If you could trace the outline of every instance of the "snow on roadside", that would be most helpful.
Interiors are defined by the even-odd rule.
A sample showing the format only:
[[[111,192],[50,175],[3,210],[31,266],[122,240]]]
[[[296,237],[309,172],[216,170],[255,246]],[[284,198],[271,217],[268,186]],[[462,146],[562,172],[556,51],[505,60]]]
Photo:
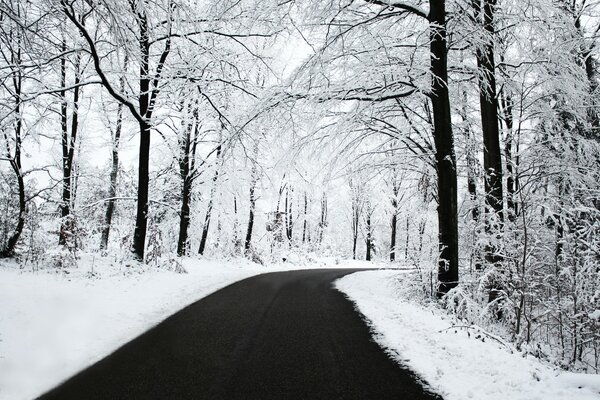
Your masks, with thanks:
[[[48,270],[36,273],[20,271],[15,265],[0,264],[0,400],[29,399],[39,395],[80,370],[92,364],[185,306],[215,291],[243,278],[274,270],[241,260],[231,261],[199,261],[190,259],[183,262],[188,274],[180,274],[158,269],[147,270],[142,273],[132,272],[125,274],[123,270],[108,264],[95,266],[95,272],[101,279],[86,277],[92,267],[89,261],[83,263],[84,267],[69,270],[69,275],[49,274]]]
[[[395,271],[369,271],[355,273],[344,277],[335,283],[336,288],[348,296],[364,316],[374,332],[374,338],[392,357],[415,372],[433,390],[443,396],[444,400],[463,400],[467,399],[486,400],[583,400],[600,399],[600,375],[587,375],[563,372],[552,368],[533,358],[525,358],[519,353],[512,354],[501,344],[489,339],[483,342],[463,329],[447,329],[455,324],[439,310],[414,303],[399,296],[396,286],[399,273]]]

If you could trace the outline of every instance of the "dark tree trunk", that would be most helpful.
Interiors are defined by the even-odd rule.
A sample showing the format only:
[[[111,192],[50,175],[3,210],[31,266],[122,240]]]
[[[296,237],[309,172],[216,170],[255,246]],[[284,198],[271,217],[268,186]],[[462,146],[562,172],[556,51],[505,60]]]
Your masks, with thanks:
[[[293,233],[293,210],[292,206],[293,200],[293,189],[289,188],[286,192],[286,201],[285,199],[286,207],[286,236],[289,243],[293,242],[292,241]]]
[[[76,86],[80,83],[80,67],[81,55],[77,53],[75,65],[75,75],[73,95],[73,102],[71,120],[71,128],[69,132],[67,115],[68,109],[65,89],[60,92],[62,103],[61,102],[62,160],[63,183],[61,203],[61,225],[59,237],[59,245],[72,245],[73,225],[74,222],[72,218],[71,211],[73,184],[73,166],[75,147],[76,143],[79,119],[79,107],[80,87]],[[67,71],[66,62],[66,57],[62,57],[61,62],[61,83],[63,88],[66,87],[66,75]],[[62,47],[66,52],[66,42],[63,40]]]
[[[497,96],[495,72],[495,61],[493,41],[494,31],[494,17],[496,0],[472,0],[474,15],[478,23],[482,25],[486,36],[484,45],[476,51],[476,55],[479,72],[480,105],[483,137],[486,203],[486,212],[495,214],[499,223],[503,222],[503,192],[502,183],[503,179],[501,154]],[[485,256],[491,261],[496,261],[497,256],[492,254]],[[486,223],[486,228],[489,232],[491,228],[489,219]],[[480,6],[483,1],[483,8]]]
[[[476,53],[479,75],[480,104],[484,150],[485,196],[486,205],[485,210],[486,214],[485,229],[487,233],[493,233],[493,223],[502,224],[504,219],[503,200],[503,190],[502,186],[503,180],[498,111],[498,105],[495,74],[495,62],[493,38],[495,34],[494,29],[494,17],[496,0],[472,0],[474,15],[477,21],[483,28],[486,36],[482,48],[477,49]],[[496,265],[502,261],[502,257],[498,253],[498,249],[492,244],[488,243],[485,247],[485,258],[488,264]],[[496,283],[491,283],[489,290],[489,302],[496,300],[502,288]]]
[[[111,156],[112,161],[110,175],[110,181],[109,186],[107,207],[105,212],[104,225],[101,236],[100,250],[104,250],[108,248],[108,243],[113,216],[115,207],[118,181],[119,159],[119,144],[121,132],[122,118],[122,104],[119,104],[117,114],[117,124],[113,141],[113,146]]]
[[[190,159],[191,133],[193,122],[186,124],[182,122],[183,130],[183,137],[179,143],[180,147],[179,165],[180,175],[182,182],[181,202],[179,230],[177,249],[177,256],[186,256],[188,240],[188,231],[190,216],[190,210],[191,192],[192,180],[190,168]]]
[[[307,237],[307,230],[308,228],[307,223],[307,219],[308,201],[306,191],[304,194],[304,213],[303,224],[302,243],[306,243]]]
[[[391,203],[392,203],[391,233],[390,244],[390,261],[394,262],[396,258],[397,229],[398,204],[398,195],[399,189],[396,181],[394,176],[393,187],[393,195]]]
[[[249,217],[246,235],[245,243],[244,248],[247,253],[250,250],[254,220],[255,206],[255,184],[253,180],[250,190],[249,194],[250,202]]]
[[[112,139],[112,143],[110,180],[107,206],[104,221],[104,225],[101,236],[100,250],[105,250],[108,248],[108,244],[114,211],[115,207],[118,181],[119,159],[119,150],[123,119],[123,103],[119,102],[117,109],[117,117],[114,135]],[[120,89],[122,93],[125,89],[125,76],[121,76],[120,81]],[[127,71],[128,62],[128,58],[126,54],[124,62],[124,70]]]
[[[145,245],[147,226],[147,221],[149,206],[148,201],[149,197],[148,193],[149,189],[149,166],[150,144],[150,133],[151,129],[149,124],[145,123],[139,123],[140,135],[140,148],[138,162],[139,167],[138,176],[138,194],[137,199],[136,222],[133,241],[133,253],[140,262],[144,260]]]
[[[244,247],[246,254],[250,251],[251,247],[252,234],[254,222],[255,215],[256,199],[255,192],[258,181],[258,169],[255,160],[252,167],[251,176],[251,182],[249,194],[249,202],[250,206],[249,211],[249,216],[247,229]],[[258,154],[258,143],[256,143],[254,150],[255,159],[257,158]]]
[[[132,250],[136,258],[140,261],[144,262],[145,247],[149,206],[149,168],[151,127],[150,122],[152,111],[150,107],[150,91],[151,79],[149,73],[150,43],[148,33],[148,25],[147,18],[144,11],[134,10],[138,15],[140,59],[139,78],[139,92],[138,107],[141,118],[138,122],[140,135],[140,143],[138,163],[138,185],[136,219],[136,224],[134,232]]]
[[[15,113],[17,120],[15,124],[15,148],[14,155],[10,161],[11,166],[15,174],[17,179],[19,203],[19,213],[16,227],[14,229],[5,246],[0,251],[0,258],[10,257],[14,254],[15,248],[22,233],[25,224],[26,208],[25,185],[21,162],[21,139],[22,125],[21,110],[22,102],[21,98],[22,78],[19,68],[13,75],[13,84],[15,92]],[[13,54],[14,59],[12,60],[16,65],[20,65],[21,60],[20,55],[20,42],[19,40],[17,54]],[[8,147],[8,139],[5,134],[5,138]]]
[[[233,240],[234,250],[236,254],[240,246],[239,247],[240,242],[238,229],[239,229],[238,211],[237,202],[237,197],[234,193],[233,200],[234,211],[233,232]]]
[[[396,240],[397,232],[397,212],[394,212],[392,216],[391,225],[391,229],[390,250],[390,261],[393,262],[395,261],[396,251],[396,244],[397,238]]]
[[[506,163],[506,179],[507,201],[507,217],[512,223],[515,219],[518,211],[515,196],[516,191],[515,168],[515,163],[513,157],[513,144],[514,140],[513,133],[513,127],[514,123],[512,114],[513,112],[513,104],[511,96],[505,90],[501,94],[501,98],[503,113],[503,119],[506,129],[505,151]]]
[[[458,236],[456,160],[454,150],[454,140],[452,130],[449,96],[447,84],[448,83],[445,0],[429,0],[430,10],[429,16],[430,30],[431,72],[433,76],[431,97],[433,112],[433,133],[436,149],[436,162],[438,181],[438,213],[440,257],[438,275],[439,286],[437,294],[440,297],[456,286],[458,282]]]
[[[371,261],[372,243],[372,232],[371,217],[371,213],[370,209],[368,215],[367,213],[366,224],[366,261]]]
[[[327,194],[323,193],[321,201],[321,214],[319,226],[318,238],[318,242],[319,246],[321,244],[323,240],[324,232],[327,226],[328,207],[327,198]]]
[[[353,259],[356,259],[356,254],[358,238],[359,231],[360,215],[360,208],[355,193],[353,193],[352,206],[352,218],[351,225],[352,229],[353,251]]]
[[[405,248],[405,252],[404,256],[405,260],[408,260],[409,247],[410,241],[410,232],[409,234],[410,228],[410,216],[407,216],[406,221],[406,237]]]
[[[178,240],[177,249],[177,255],[181,257],[186,255],[188,247],[188,232],[190,217],[191,180],[188,175],[183,181],[182,194],[182,200],[180,214],[180,219]]]
[[[199,254],[203,255],[204,253],[211,220],[212,210],[213,210],[214,198],[216,190],[216,186],[219,175],[219,165],[221,153],[221,145],[219,145],[216,153],[217,167],[212,180],[212,184],[209,201],[206,212],[205,217],[199,248]]]
[[[463,90],[462,97],[461,117],[462,121],[465,126],[464,133],[466,140],[467,178],[467,187],[472,209],[471,213],[473,221],[478,221],[479,217],[479,211],[477,199],[477,186],[476,179],[479,161],[477,159],[473,134],[467,115],[467,109],[468,99],[466,90]]]

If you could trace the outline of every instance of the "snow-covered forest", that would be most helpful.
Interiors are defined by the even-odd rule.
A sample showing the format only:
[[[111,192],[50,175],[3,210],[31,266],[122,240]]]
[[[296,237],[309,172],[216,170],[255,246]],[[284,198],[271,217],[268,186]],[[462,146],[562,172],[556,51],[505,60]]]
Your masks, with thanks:
[[[50,275],[59,279],[104,280],[111,274],[125,276],[161,273],[189,275],[194,261],[245,263],[258,272],[350,259],[357,267],[411,268],[410,295],[418,303],[434,303],[464,325],[485,329],[520,353],[569,371],[600,374],[600,4],[593,0],[0,0],[0,278],[6,282],[25,275]],[[219,270],[213,265],[202,279]],[[0,303],[0,340],[3,332]]]

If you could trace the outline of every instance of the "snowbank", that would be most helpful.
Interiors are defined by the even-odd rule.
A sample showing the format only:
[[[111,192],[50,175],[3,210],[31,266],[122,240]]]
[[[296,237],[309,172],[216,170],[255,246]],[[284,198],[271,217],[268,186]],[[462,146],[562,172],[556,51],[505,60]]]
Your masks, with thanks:
[[[399,273],[395,271],[366,271],[346,276],[336,282],[336,288],[347,295],[356,305],[373,329],[375,339],[392,357],[418,374],[431,389],[443,396],[445,400],[506,400],[583,400],[600,399],[600,376],[561,372],[543,364],[539,360],[523,357],[495,339],[473,329],[461,328],[451,328],[456,324],[438,310],[413,303],[399,296],[395,287]]]
[[[0,265],[0,400],[30,399],[42,393],[82,369],[92,364],[185,306],[229,284],[247,277],[273,270],[244,261],[226,262],[185,260],[184,266],[188,273],[182,274],[149,268],[141,274],[106,264],[94,266],[95,278],[90,276],[92,260],[88,260],[83,267],[68,270],[69,275],[44,272],[21,272],[13,265]]]

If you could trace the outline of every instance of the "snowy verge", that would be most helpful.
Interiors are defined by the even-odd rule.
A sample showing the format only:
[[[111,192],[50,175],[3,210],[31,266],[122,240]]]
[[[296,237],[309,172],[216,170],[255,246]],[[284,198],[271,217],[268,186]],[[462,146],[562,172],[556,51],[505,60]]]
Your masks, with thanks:
[[[346,276],[335,282],[335,287],[347,296],[364,316],[371,327],[376,341],[397,361],[412,370],[425,382],[427,386],[447,400],[463,400],[467,399],[488,400],[510,399],[515,400],[583,400],[600,399],[600,375],[588,375],[563,372],[546,365],[536,359],[524,357],[500,342],[468,329],[452,328],[458,324],[439,309],[414,303],[399,295],[398,285],[411,276],[394,271],[365,271]]]
[[[202,261],[187,259],[182,263],[188,274],[181,274],[154,268],[139,272],[134,268],[116,267],[97,259],[91,275],[91,259],[76,268],[61,273],[20,271],[16,265],[0,264],[0,400],[29,399],[39,395],[77,372],[95,362],[187,305],[215,291],[241,279],[273,270],[243,260],[227,261]]]

